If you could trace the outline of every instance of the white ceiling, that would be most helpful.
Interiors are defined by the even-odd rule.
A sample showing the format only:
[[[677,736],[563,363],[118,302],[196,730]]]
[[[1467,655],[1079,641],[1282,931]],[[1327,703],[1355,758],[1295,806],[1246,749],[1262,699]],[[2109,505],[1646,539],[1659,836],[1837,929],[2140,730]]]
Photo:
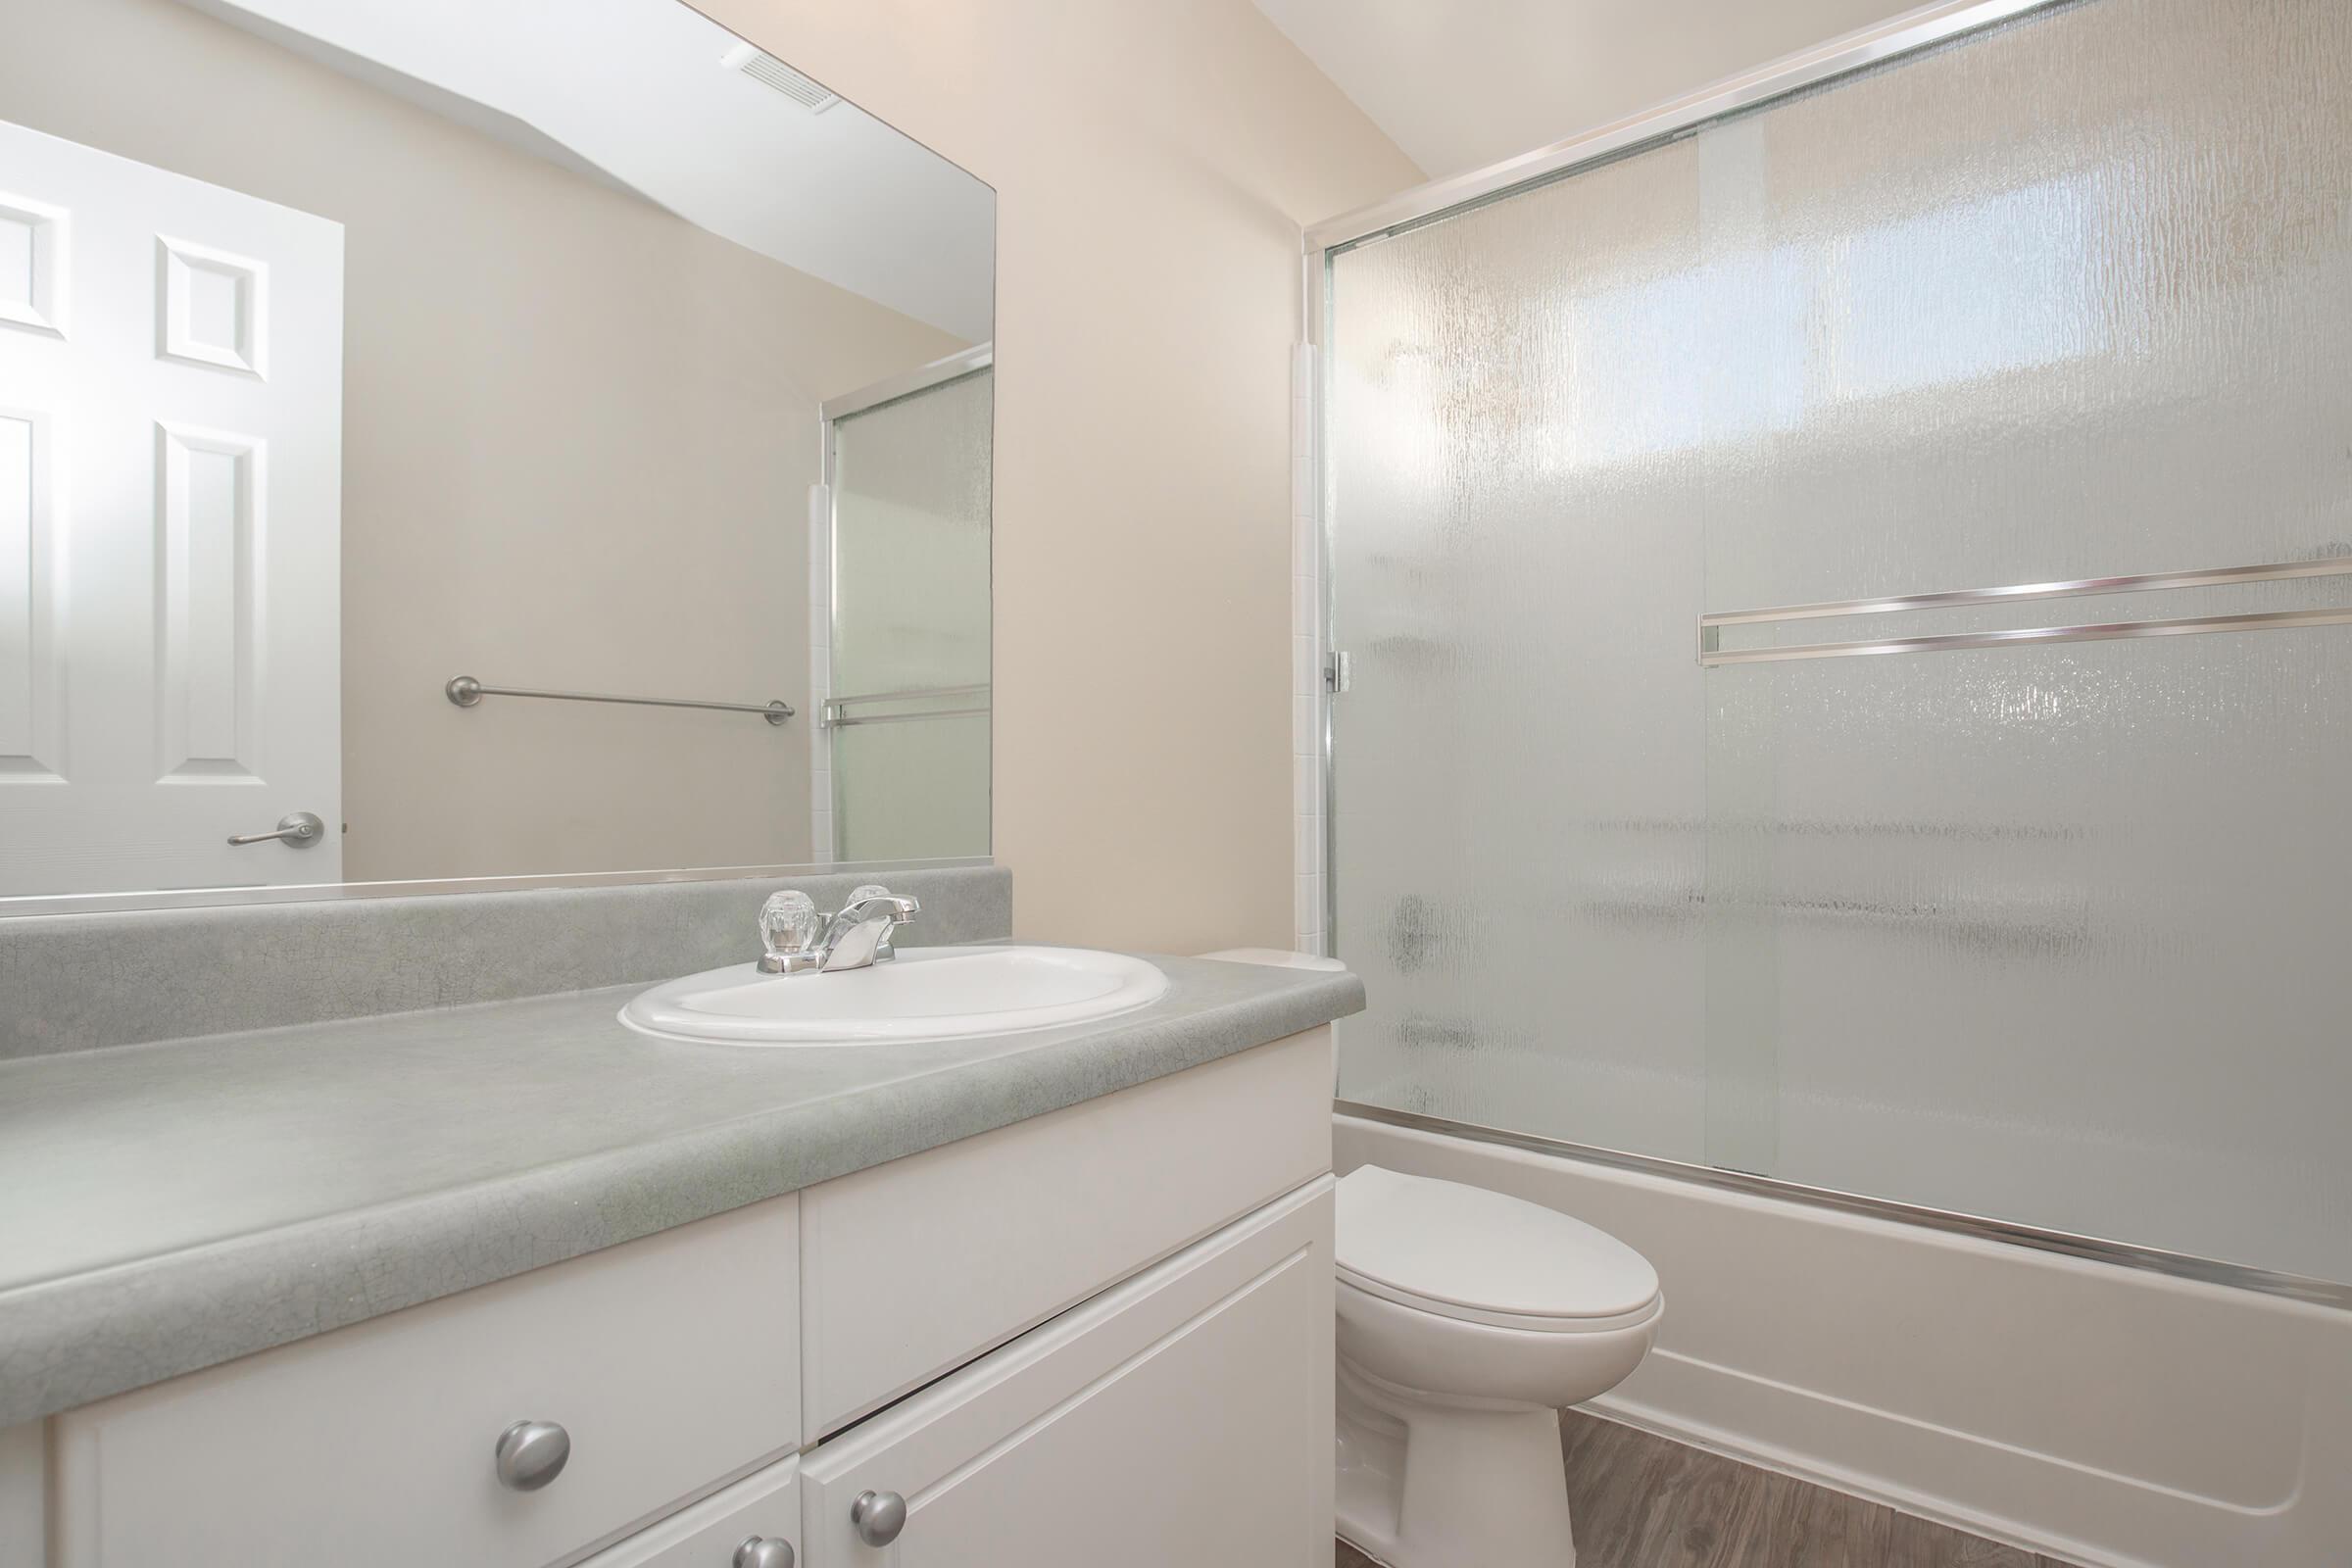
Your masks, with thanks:
[[[1483,167],[1664,102],[1699,86],[1912,8],[1905,0],[1253,0],[1266,16],[1433,179]]]
[[[982,182],[845,101],[817,114],[720,63],[738,39],[679,0],[191,0],[187,2],[526,150],[635,192],[702,227],[976,344],[992,335],[995,196]]]

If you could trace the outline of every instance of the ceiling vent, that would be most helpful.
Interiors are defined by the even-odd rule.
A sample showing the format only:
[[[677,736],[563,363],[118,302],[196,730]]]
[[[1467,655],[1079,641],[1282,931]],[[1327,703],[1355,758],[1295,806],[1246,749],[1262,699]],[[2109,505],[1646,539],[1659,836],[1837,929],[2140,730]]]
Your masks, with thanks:
[[[721,64],[726,69],[739,72],[815,114],[821,114],[841,101],[839,96],[788,65],[748,42],[739,42],[722,56]]]

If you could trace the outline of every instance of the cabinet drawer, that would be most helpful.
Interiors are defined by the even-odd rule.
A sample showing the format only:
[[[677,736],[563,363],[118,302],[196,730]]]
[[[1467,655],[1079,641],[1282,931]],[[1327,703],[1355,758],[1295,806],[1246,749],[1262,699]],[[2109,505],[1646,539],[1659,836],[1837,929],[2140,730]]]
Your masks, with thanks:
[[[1319,1029],[821,1185],[803,1194],[806,1432],[821,1436],[944,1373],[1329,1169],[1332,1031]]]
[[[1198,1568],[1203,1564],[1328,1568],[1332,1555],[1332,1184],[1328,1175],[803,1456],[806,1568]],[[896,1542],[879,1548],[862,1543],[851,1518],[858,1499],[868,1492],[902,1496],[906,1520]]]
[[[797,1445],[797,1200],[786,1197],[90,1405],[56,1418],[55,1568],[144,1568],[161,1557],[184,1568],[270,1568],[316,1563],[527,1568],[575,1553]],[[501,1432],[522,1419],[559,1423],[570,1434],[570,1459],[551,1484],[526,1494],[500,1485],[493,1456]]]
[[[734,1568],[737,1552],[751,1540],[782,1541],[793,1547],[797,1568],[808,1568],[798,1547],[802,1539],[798,1458],[776,1463],[587,1559],[576,1568]]]

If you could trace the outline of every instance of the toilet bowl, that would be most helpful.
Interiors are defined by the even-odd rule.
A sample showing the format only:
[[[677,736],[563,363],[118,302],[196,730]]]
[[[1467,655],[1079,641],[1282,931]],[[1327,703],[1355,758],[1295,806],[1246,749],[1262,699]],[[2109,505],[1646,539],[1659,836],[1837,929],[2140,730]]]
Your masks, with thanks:
[[[1607,1392],[1635,1369],[1653,1343],[1664,1302],[1655,1271],[1636,1250],[1593,1227],[1547,1208],[1483,1189],[1364,1166],[1339,1182],[1337,1230],[1338,1534],[1387,1568],[1468,1568],[1485,1564],[1567,1568],[1574,1559],[1557,1411]]]

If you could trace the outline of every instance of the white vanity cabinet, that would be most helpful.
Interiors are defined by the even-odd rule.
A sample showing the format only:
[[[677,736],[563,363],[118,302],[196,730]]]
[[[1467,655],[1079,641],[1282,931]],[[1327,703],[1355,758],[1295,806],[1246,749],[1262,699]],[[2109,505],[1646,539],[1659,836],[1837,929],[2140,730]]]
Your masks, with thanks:
[[[703,1221],[50,1417],[43,1442],[0,1444],[0,1496],[44,1495],[47,1568],[269,1568],[314,1564],[479,1568],[1074,1568],[1103,1564],[1287,1568],[1330,1562],[1332,1508],[1331,1034],[1326,1027]],[[562,1427],[569,1455],[545,1483],[498,1443],[521,1421]]]
[[[1105,1568],[1329,1564],[1332,1551],[1332,1186],[1327,1176],[811,1451],[804,1465],[806,1568]],[[859,1498],[881,1499],[905,1519],[879,1549],[856,1519]]]

